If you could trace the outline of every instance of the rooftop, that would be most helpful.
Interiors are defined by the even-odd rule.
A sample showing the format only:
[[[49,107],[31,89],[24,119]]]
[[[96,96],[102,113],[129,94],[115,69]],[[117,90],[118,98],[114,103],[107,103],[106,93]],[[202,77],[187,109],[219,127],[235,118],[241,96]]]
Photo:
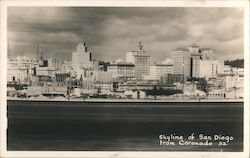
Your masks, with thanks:
[[[196,43],[192,43],[194,44],[190,45],[190,47],[199,47]]]
[[[173,51],[189,51],[189,49],[185,48],[177,48],[177,49]]]

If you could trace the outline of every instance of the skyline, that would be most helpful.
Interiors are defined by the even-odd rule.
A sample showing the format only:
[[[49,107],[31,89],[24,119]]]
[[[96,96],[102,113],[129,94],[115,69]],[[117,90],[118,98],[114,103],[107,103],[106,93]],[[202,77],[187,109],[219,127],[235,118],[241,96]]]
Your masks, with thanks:
[[[116,7],[118,8],[104,7],[12,7],[8,7],[8,39],[12,54],[32,56],[36,54],[36,48],[38,43],[43,51],[47,49],[53,50],[52,57],[59,56],[66,59],[71,58],[71,54],[76,48],[78,42],[84,41],[95,59],[107,60],[121,58],[125,58],[125,52],[133,50],[137,50],[137,43],[142,40],[143,48],[148,54],[152,56],[152,61],[158,61],[165,58],[169,58],[172,51],[178,48],[187,47],[195,42],[200,46],[211,48],[216,50],[216,57],[219,59],[240,59],[244,58],[243,47],[243,8],[172,8],[166,7],[162,8]]]

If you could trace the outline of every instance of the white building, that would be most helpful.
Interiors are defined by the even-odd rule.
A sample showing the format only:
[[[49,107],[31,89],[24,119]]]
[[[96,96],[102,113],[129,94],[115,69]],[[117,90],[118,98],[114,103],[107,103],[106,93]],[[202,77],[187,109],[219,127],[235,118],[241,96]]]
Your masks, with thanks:
[[[7,66],[7,81],[13,81],[13,80],[21,82],[27,82],[28,74],[33,73],[32,70],[38,63],[32,59],[28,58],[30,57],[22,56],[16,56],[18,57],[13,57],[10,59],[8,59]]]
[[[122,78],[120,77],[126,78],[130,78],[135,77],[135,65],[131,63],[114,63],[116,64],[111,64],[107,66],[107,72],[112,74],[112,77],[115,78]]]
[[[93,63],[91,57],[91,52],[88,52],[85,43],[79,43],[77,46],[76,50],[77,51],[72,53],[72,66],[75,71],[77,71],[77,69],[87,68],[91,68],[93,67]]]
[[[202,48],[200,49],[201,53],[201,56],[202,60],[215,60],[215,50],[210,48]]]
[[[72,61],[70,60],[64,60],[61,67],[60,72],[66,72],[64,73],[72,72],[73,68],[72,67]]]
[[[198,78],[199,76],[200,68],[201,54],[199,53],[195,54],[191,54],[191,58],[190,65],[191,66],[190,71],[191,71],[190,74],[191,77]]]
[[[54,77],[54,75],[56,71],[56,69],[47,67],[36,67],[36,76],[47,76]]]
[[[226,94],[227,92],[226,97],[228,98],[232,98],[236,99],[239,98],[243,98],[244,94],[243,93],[244,83],[243,85],[244,81],[244,76],[240,76],[234,75],[236,76],[225,76],[225,82]]]
[[[171,58],[173,62],[174,70],[174,74],[184,74],[184,81],[186,81],[188,77],[196,78],[200,77],[200,72],[202,72],[200,65],[202,60],[211,60],[209,61],[215,60],[215,50],[208,48],[201,48],[196,44],[195,43],[193,44],[187,48],[177,49],[172,52]]]
[[[85,80],[94,81],[96,77],[95,76],[95,71],[92,69],[88,69],[86,68],[82,69],[84,68],[80,69],[77,69],[76,74],[77,74],[76,77],[77,79],[81,79],[81,78]]]
[[[146,80],[160,80],[162,76],[169,74],[172,74],[173,72],[173,65],[163,64],[157,64],[155,65],[151,65],[150,67],[150,71],[149,75],[145,75],[144,78]]]
[[[99,82],[109,82],[113,81],[113,72],[111,71],[112,72],[102,71],[96,71],[96,81]]]
[[[106,89],[107,90],[111,92],[112,90],[113,92],[113,82],[95,82],[94,85],[97,90],[98,88],[102,91],[101,92],[103,91],[104,93]]]
[[[141,41],[138,46],[139,48],[139,50],[137,51],[130,51],[126,53],[126,62],[131,63],[135,65],[135,75],[138,80],[141,80],[143,77],[143,75],[149,75],[150,58],[150,56],[146,54],[146,52],[142,49],[143,47],[141,43]]]
[[[244,68],[230,67],[229,65],[225,65],[224,67],[224,71],[223,69],[225,75],[237,75],[244,76]]]
[[[184,81],[186,81],[187,77],[190,77],[190,66],[191,68],[190,63],[191,65],[190,56],[189,49],[177,49],[173,51],[171,55],[171,58],[173,62],[173,73],[176,74],[184,74]]]
[[[52,69],[60,70],[62,66],[63,62],[63,60],[55,58],[49,58],[47,59],[48,61],[48,67]]]
[[[224,61],[222,60],[200,60],[199,67],[199,71],[198,76],[201,78],[206,78],[206,79],[215,77],[219,74],[223,74],[224,68]]]

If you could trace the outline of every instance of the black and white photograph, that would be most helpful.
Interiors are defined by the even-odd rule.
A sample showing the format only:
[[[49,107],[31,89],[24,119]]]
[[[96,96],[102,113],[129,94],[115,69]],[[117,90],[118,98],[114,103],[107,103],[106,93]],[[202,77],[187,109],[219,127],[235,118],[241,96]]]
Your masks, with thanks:
[[[49,151],[64,152],[88,152],[93,153],[102,151],[118,153],[117,158],[120,152],[152,152],[159,153],[180,152],[176,155],[187,152],[202,153],[227,153],[246,154],[248,130],[245,110],[249,110],[249,102],[245,100],[249,90],[246,86],[248,75],[249,59],[245,55],[250,50],[245,47],[245,40],[249,38],[245,33],[245,16],[247,7],[199,6],[144,6],[139,4],[132,6],[97,6],[92,5],[62,6],[29,6],[19,6],[11,5],[6,7],[6,39],[4,43],[6,48],[5,86],[6,122],[6,152],[30,152],[34,151],[43,152]]]

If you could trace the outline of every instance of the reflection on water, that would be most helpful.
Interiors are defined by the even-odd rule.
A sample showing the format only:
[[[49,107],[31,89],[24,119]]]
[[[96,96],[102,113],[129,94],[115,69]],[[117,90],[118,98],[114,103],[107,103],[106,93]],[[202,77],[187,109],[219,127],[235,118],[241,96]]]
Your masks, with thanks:
[[[58,151],[62,150],[103,151],[113,151],[117,150],[130,151],[146,151],[144,150],[158,151],[243,151],[243,103],[95,103],[65,102],[34,102],[8,101],[8,138],[7,146],[8,150],[36,150],[40,151],[45,150],[54,150]],[[159,134],[171,134],[182,135],[186,138],[190,133],[210,135],[220,134],[233,136],[234,140],[227,146],[222,147],[215,145],[209,147],[205,146],[181,146],[177,144],[174,146],[159,146]]]

